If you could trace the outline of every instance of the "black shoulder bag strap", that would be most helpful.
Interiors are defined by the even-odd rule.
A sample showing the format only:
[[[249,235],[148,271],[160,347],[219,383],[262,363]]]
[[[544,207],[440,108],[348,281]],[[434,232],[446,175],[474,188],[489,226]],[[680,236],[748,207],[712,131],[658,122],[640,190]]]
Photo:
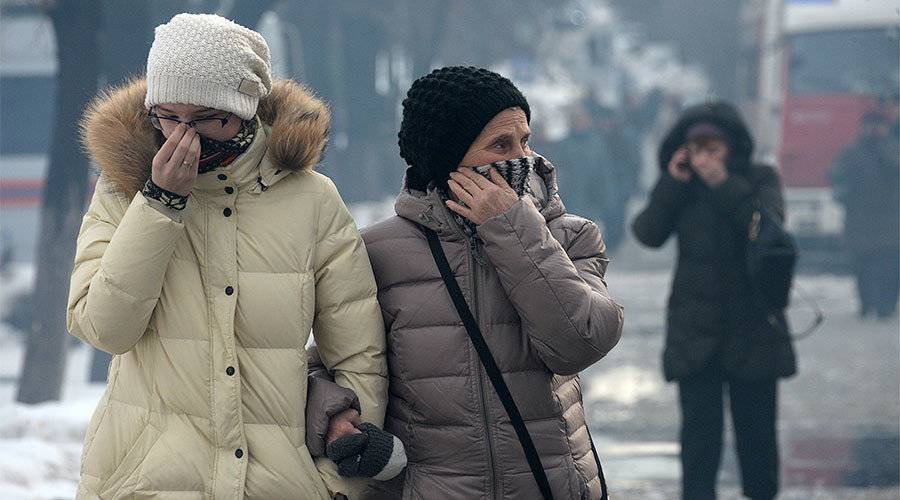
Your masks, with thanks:
[[[508,415],[522,447],[533,475],[544,498],[549,500],[553,498],[549,482],[537,451],[520,413],[478,326],[477,322],[472,314],[444,253],[438,235],[432,230],[423,226],[431,252],[453,302],[491,382]],[[591,438],[591,448],[597,462],[602,491],[601,500],[607,500],[606,485],[599,459]]]

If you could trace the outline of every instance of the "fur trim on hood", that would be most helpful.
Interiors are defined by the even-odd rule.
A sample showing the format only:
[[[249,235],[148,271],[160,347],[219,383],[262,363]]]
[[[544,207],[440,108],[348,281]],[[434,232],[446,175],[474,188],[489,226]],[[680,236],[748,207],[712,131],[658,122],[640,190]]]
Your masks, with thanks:
[[[150,174],[152,162],[163,137],[147,120],[144,104],[146,80],[136,79],[121,86],[101,92],[87,108],[80,124],[82,143],[103,176],[108,179],[117,190],[129,196],[141,190]],[[262,123],[271,127],[267,148],[267,155],[275,169],[289,171],[312,170],[319,161],[326,146],[330,122],[330,112],[326,105],[300,84],[289,80],[281,80],[274,83],[271,93],[260,101],[257,113]]]

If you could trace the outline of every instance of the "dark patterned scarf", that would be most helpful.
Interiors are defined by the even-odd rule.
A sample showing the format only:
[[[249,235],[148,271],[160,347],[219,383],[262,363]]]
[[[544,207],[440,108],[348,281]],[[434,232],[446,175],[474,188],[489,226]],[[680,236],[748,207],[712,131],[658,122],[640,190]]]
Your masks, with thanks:
[[[219,141],[200,136],[201,152],[198,171],[200,175],[228,165],[248,149],[254,140],[257,129],[257,118],[242,121],[242,128],[233,138],[223,141]]]

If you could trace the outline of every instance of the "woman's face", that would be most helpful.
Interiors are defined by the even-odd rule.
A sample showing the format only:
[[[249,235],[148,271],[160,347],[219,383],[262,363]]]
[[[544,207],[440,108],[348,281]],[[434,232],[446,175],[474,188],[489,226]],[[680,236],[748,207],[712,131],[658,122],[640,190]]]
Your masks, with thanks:
[[[702,139],[692,141],[687,144],[688,153],[692,156],[696,156],[704,154],[722,163],[726,163],[730,152],[730,149],[727,142],[721,139],[707,138],[700,138]]]
[[[469,148],[459,166],[473,167],[485,165],[495,162],[524,157],[532,154],[528,141],[531,134],[527,119],[523,110],[517,107],[507,109],[497,114],[484,128]]]
[[[151,114],[158,116],[159,129],[167,139],[180,122],[186,123],[193,122],[195,130],[202,136],[212,140],[223,141],[233,138],[241,129],[241,119],[233,114],[221,110],[188,104],[158,104],[151,109]]]

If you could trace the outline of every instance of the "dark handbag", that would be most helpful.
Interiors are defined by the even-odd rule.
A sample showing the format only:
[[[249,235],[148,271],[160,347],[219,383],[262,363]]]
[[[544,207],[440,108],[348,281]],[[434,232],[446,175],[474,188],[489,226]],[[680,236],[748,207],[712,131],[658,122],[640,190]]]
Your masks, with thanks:
[[[431,252],[456,309],[476,350],[480,360],[494,388],[506,411],[522,447],[530,468],[544,499],[553,500],[552,491],[538,453],[516,404],[489,349],[477,323],[469,308],[440,243],[438,235],[430,229],[423,226],[422,229],[426,235]],[[598,454],[588,431],[592,452],[597,463],[602,492],[601,500],[608,500],[607,487]]]
[[[782,311],[788,307],[797,257],[797,249],[793,238],[783,227],[779,219],[757,201],[748,231],[747,258],[747,269],[754,297],[761,308],[768,315]]]
[[[797,249],[793,237],[786,231],[778,218],[756,200],[748,232],[747,257],[747,269],[755,302],[766,316],[768,322],[779,331],[795,340],[800,340],[814,333],[824,321],[825,317],[823,312],[815,301],[806,295],[800,294],[811,306],[814,312],[814,317],[809,325],[802,332],[792,335],[788,332],[778,319],[778,314],[788,308],[797,258]]]

